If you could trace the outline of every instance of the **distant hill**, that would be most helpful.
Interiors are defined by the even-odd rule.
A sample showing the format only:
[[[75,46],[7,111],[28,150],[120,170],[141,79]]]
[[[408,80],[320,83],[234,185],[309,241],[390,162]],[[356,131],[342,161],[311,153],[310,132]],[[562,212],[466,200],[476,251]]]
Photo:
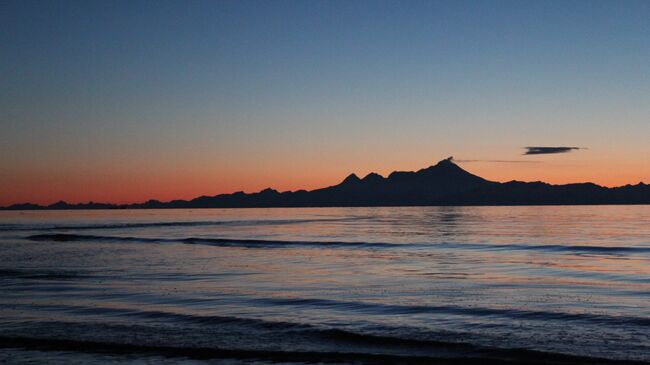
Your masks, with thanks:
[[[592,183],[553,185],[541,182],[526,182],[514,181],[503,183],[489,181],[466,171],[454,163],[451,157],[429,167],[415,172],[395,171],[385,178],[373,172],[362,178],[352,174],[345,178],[340,184],[310,191],[305,190],[280,192],[269,188],[256,193],[249,194],[242,192],[212,196],[203,196],[190,200],[175,200],[167,202],[152,200],[142,203],[123,205],[100,203],[69,204],[65,202],[60,202],[47,206],[41,206],[28,203],[1,208],[7,210],[62,209],[142,209],[165,208],[229,208],[252,207],[336,207],[371,206],[422,206],[445,205],[585,205],[608,204],[650,204],[650,185],[641,183],[612,188],[603,187]]]

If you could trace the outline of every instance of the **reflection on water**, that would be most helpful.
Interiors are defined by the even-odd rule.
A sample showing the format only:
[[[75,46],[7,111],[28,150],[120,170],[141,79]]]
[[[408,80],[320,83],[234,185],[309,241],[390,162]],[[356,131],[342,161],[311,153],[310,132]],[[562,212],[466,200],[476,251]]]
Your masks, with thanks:
[[[147,344],[161,346],[286,351],[338,351],[393,355],[446,355],[450,347],[439,343],[461,343],[470,349],[519,348],[610,358],[650,360],[650,206],[599,206],[595,207],[412,207],[364,208],[0,212],[0,328],[1,336]]]

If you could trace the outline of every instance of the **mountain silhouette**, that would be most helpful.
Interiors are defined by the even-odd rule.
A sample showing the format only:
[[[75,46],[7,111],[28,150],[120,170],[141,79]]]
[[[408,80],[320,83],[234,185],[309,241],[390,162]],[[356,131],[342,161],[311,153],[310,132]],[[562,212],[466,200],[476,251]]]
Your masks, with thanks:
[[[650,186],[642,183],[612,188],[603,187],[592,183],[557,185],[540,182],[528,182],[512,181],[504,183],[489,181],[466,171],[454,163],[451,157],[432,166],[416,171],[394,171],[387,178],[373,172],[360,179],[356,174],[351,174],[340,183],[336,185],[310,191],[303,190],[282,192],[269,188],[256,193],[237,192],[232,194],[222,194],[214,196],[203,196],[190,200],[177,200],[162,202],[155,200],[134,204],[87,203],[79,204],[71,204],[61,201],[48,206],[42,206],[28,203],[11,205],[2,209],[20,210],[35,209],[105,209],[186,208],[229,208],[252,207],[342,207],[365,206],[419,206],[442,205],[566,205],[609,204],[650,204]]]

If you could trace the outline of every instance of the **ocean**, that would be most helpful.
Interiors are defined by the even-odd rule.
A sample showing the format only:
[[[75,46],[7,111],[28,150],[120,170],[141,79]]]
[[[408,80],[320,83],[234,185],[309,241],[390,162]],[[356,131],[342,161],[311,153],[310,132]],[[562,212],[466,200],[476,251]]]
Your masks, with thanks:
[[[650,206],[530,206],[522,207],[416,207],[48,211],[0,211],[0,362],[10,364],[46,363],[51,364],[147,364],[388,363],[493,363],[509,362],[554,363],[605,363],[616,360],[650,362]]]

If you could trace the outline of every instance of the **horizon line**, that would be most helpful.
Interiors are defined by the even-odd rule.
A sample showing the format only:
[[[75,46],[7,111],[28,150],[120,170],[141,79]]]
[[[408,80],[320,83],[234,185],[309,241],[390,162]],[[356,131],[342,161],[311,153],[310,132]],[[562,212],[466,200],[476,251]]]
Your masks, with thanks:
[[[62,204],[78,206],[81,205],[108,205],[120,208],[154,202],[164,204],[179,201],[188,202],[204,197],[209,198],[239,194],[250,195],[259,194],[267,191],[271,191],[279,194],[303,192],[311,192],[336,186],[342,184],[349,176],[354,176],[361,181],[372,174],[380,177],[385,180],[389,179],[391,174],[400,172],[409,173],[415,173],[438,165],[447,162],[470,174],[472,174],[459,166],[458,163],[485,162],[512,163],[542,163],[542,161],[504,160],[484,160],[462,159],[455,159],[451,156],[427,167],[411,171],[395,170],[386,176],[373,172],[368,173],[363,178],[359,178],[357,174],[353,172],[349,174],[337,184],[316,188],[310,190],[302,189],[280,191],[271,187],[264,188],[258,191],[246,192],[243,190],[239,190],[228,193],[221,193],[213,195],[202,194],[188,199],[181,198],[162,201],[154,198],[150,198],[143,201],[124,202],[120,203],[116,202],[101,202],[92,200],[73,202],[66,201],[61,199],[48,204],[43,204],[27,202],[18,202],[3,206],[0,206],[0,210],[9,210],[13,207],[18,206],[27,206],[41,208],[48,208]],[[541,180],[527,181],[513,179],[508,181],[498,181],[483,179],[487,181],[504,184],[516,182],[527,183],[542,183],[551,186],[584,185],[588,184],[607,189],[611,189],[620,188],[628,186],[646,186],[645,182],[641,181],[635,184],[629,183],[622,185],[610,186],[602,185],[588,181],[559,184],[549,183]]]

